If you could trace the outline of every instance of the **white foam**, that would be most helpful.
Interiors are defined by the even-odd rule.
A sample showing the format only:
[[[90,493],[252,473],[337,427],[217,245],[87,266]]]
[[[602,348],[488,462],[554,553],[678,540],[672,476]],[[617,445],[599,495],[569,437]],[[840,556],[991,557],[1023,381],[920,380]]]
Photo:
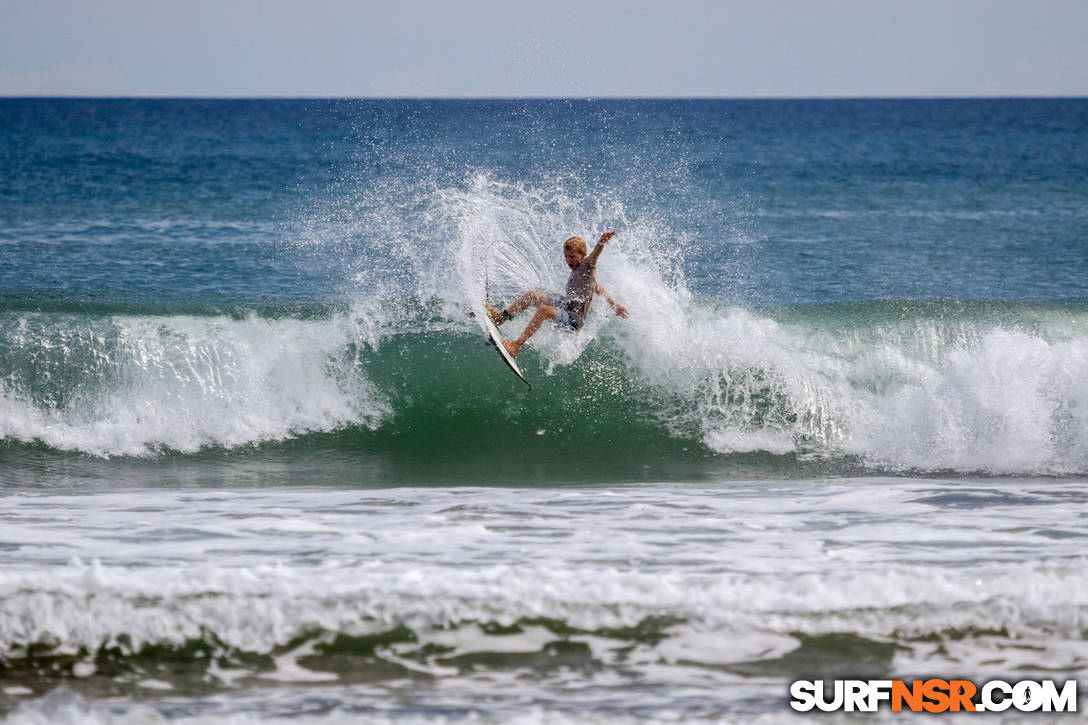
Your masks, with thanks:
[[[1088,338],[1052,342],[1024,332],[994,328],[983,333],[976,344],[946,349],[944,358],[881,401],[870,432],[858,431],[848,448],[892,465],[963,470],[981,469],[1001,473],[1032,472],[1074,473],[1088,470]]]
[[[234,446],[289,437],[306,431],[328,431],[347,424],[376,426],[387,412],[387,405],[353,363],[342,356],[349,343],[366,343],[368,328],[356,314],[343,314],[324,320],[205,317],[116,316],[74,355],[96,354],[105,363],[82,372],[85,378],[70,401],[57,408],[32,402],[0,380],[0,437],[26,441],[40,441],[57,448],[101,455],[141,455],[164,447],[189,453],[205,446]],[[27,350],[63,338],[70,333],[46,325],[39,337],[21,342]],[[67,318],[60,317],[52,325],[63,327]],[[80,374],[74,367],[64,374]]]
[[[527,697],[510,694],[497,701],[493,693],[481,703],[468,699],[444,713],[437,705],[425,703],[426,714],[419,714],[418,708],[409,707],[400,712],[392,704],[375,712],[370,707],[361,712],[348,709],[334,709],[330,712],[305,712],[305,722],[320,725],[439,725],[445,723],[469,723],[484,725],[650,725],[683,722],[704,722],[722,725],[795,725],[806,721],[795,713],[763,712],[746,712],[742,715],[720,714],[710,717],[687,713],[678,707],[662,706],[655,708],[655,717],[642,712],[635,714],[614,712],[570,711],[570,705],[535,704]],[[112,702],[106,705],[73,697],[64,702],[30,703],[18,707],[5,721],[11,725],[58,725],[62,724],[103,725],[256,725],[280,720],[291,721],[298,717],[251,712],[261,704],[245,702],[238,706],[244,711],[168,717],[149,705],[121,705]],[[836,722],[822,717],[823,722]]]
[[[210,678],[247,689],[257,676],[274,682],[356,687],[334,664],[326,672],[310,658],[341,634],[356,638],[407,626],[414,636],[376,648],[375,656],[438,679],[436,697],[449,708],[452,690],[473,697],[516,681],[519,695],[571,682],[587,689],[619,676],[625,694],[631,679],[696,690],[698,699],[741,677],[728,669],[740,663],[772,661],[797,649],[804,635],[848,635],[901,645],[891,665],[898,673],[925,669],[980,674],[1080,668],[1082,633],[1088,625],[1088,563],[1083,554],[1084,519],[1070,502],[1085,498],[1083,482],[953,483],[900,478],[577,489],[397,489],[387,490],[137,491],[89,496],[44,493],[0,498],[6,547],[0,574],[0,650],[15,660],[28,644],[52,645],[56,653],[96,652],[102,645],[132,654],[147,644],[178,644],[195,639],[224,650],[207,658]],[[527,682],[515,671],[453,667],[445,658],[541,652],[558,639],[585,644],[601,667],[601,681],[561,670]],[[247,671],[233,649],[272,655],[274,666]],[[299,537],[264,523],[279,519],[312,521]],[[615,630],[656,625],[661,641]],[[395,685],[383,682],[368,703],[389,696]],[[766,697],[768,683],[756,678],[746,684]],[[506,634],[483,623],[520,627]],[[150,527],[137,532],[132,522],[150,519]],[[561,621],[566,631],[549,629],[547,620]]]
[[[591,567],[549,569],[505,566],[459,571],[422,565],[403,571],[353,566],[312,571],[289,566],[237,571],[208,567],[133,572],[105,567],[101,581],[92,586],[77,572],[52,571],[47,577],[5,575],[0,583],[0,646],[14,657],[23,643],[55,643],[58,654],[106,645],[135,653],[145,644],[179,643],[211,633],[228,647],[267,654],[316,627],[355,636],[386,631],[404,623],[416,633],[415,652],[432,642],[457,647],[448,655],[518,650],[550,639],[543,631],[511,637],[482,635],[474,626],[451,633],[449,626],[480,621],[510,625],[521,619],[548,618],[585,630],[634,626],[647,617],[664,614],[681,619],[644,665],[653,669],[658,661],[719,665],[780,657],[797,647],[796,632],[817,635],[844,632],[881,641],[891,636],[914,642],[901,666],[912,666],[928,651],[929,663],[950,661],[938,648],[958,630],[1008,632],[990,642],[976,637],[956,649],[959,666],[969,663],[972,672],[1034,664],[1041,651],[1056,666],[1069,666],[1078,654],[1064,646],[1088,627],[1088,592],[1081,562],[1061,566],[1029,564],[975,567],[967,576],[926,566],[891,566],[875,572],[830,570],[812,575],[729,575],[655,574]],[[339,675],[299,667],[298,660],[314,642],[275,657],[275,669],[253,674],[285,682],[338,681]],[[415,656],[405,660],[394,647],[380,653],[383,658],[438,677],[453,677],[458,672]],[[613,665],[626,641],[611,639],[611,646],[595,646],[599,661]],[[1019,653],[1005,646],[1010,641],[1031,642],[1032,651]],[[1064,648],[1073,659],[1053,660]],[[587,641],[586,635],[572,634],[562,638]],[[640,666],[624,656],[626,668]]]

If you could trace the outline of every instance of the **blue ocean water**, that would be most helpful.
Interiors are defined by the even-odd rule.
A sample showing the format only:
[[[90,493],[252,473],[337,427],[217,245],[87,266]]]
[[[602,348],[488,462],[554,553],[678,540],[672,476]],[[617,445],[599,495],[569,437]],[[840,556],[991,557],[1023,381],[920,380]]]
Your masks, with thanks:
[[[323,300],[343,294],[343,281],[320,263],[339,265],[342,259],[304,260],[290,246],[306,228],[341,225],[323,239],[343,255],[369,256],[391,227],[411,226],[416,243],[441,243],[447,220],[415,215],[443,189],[464,189],[477,174],[544,194],[557,193],[588,207],[611,205],[656,230],[677,255],[691,291],[733,303],[770,305],[879,299],[1085,300],[1083,230],[1085,105],[1083,100],[799,101],[359,101],[7,100],[3,101],[5,253],[3,289],[33,296],[51,290],[124,301],[233,302]],[[47,244],[52,254],[28,254],[26,244]]]
[[[790,676],[837,673],[994,675],[1084,670],[1088,577],[1077,542],[1088,533],[1078,510],[1088,491],[1088,100],[272,100],[0,99],[0,591],[0,705],[14,722],[272,718],[483,720],[794,719],[783,695]],[[602,257],[598,280],[632,312],[621,320],[600,300],[577,336],[545,328],[518,357],[534,388],[527,392],[484,345],[473,312],[532,288],[557,292],[564,284],[563,239],[619,231]]]

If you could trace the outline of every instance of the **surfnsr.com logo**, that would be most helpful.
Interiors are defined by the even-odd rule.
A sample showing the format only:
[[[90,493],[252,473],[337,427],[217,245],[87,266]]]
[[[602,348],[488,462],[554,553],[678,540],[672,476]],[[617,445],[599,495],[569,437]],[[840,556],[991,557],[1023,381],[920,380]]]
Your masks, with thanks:
[[[824,680],[797,680],[790,685],[791,706],[795,711],[806,712],[816,709],[823,711],[875,712],[884,705],[890,705],[891,710],[934,713],[953,712],[1001,712],[1012,709],[1022,712],[1077,712],[1077,681],[1065,681],[1060,687],[1054,680],[1007,682],[995,679],[978,686],[967,680],[949,680],[932,678],[925,680],[834,680],[826,689]]]

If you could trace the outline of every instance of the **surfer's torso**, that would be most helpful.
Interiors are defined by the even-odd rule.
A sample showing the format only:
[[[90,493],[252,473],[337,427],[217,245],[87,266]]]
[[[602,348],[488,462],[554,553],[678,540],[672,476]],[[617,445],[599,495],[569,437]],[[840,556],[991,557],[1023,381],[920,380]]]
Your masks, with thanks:
[[[565,307],[572,320],[577,323],[577,327],[581,327],[587,317],[596,287],[596,281],[595,277],[596,265],[585,260],[573,269],[566,285],[565,294]]]

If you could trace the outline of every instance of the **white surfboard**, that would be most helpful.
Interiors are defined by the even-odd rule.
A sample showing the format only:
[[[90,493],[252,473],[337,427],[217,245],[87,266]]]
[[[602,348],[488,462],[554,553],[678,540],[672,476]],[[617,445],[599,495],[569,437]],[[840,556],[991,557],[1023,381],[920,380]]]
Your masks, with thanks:
[[[505,363],[530,390],[532,386],[527,380],[516,363],[515,359],[511,356],[502,343],[502,338],[497,327],[488,314],[484,313],[482,317],[489,340]]]

